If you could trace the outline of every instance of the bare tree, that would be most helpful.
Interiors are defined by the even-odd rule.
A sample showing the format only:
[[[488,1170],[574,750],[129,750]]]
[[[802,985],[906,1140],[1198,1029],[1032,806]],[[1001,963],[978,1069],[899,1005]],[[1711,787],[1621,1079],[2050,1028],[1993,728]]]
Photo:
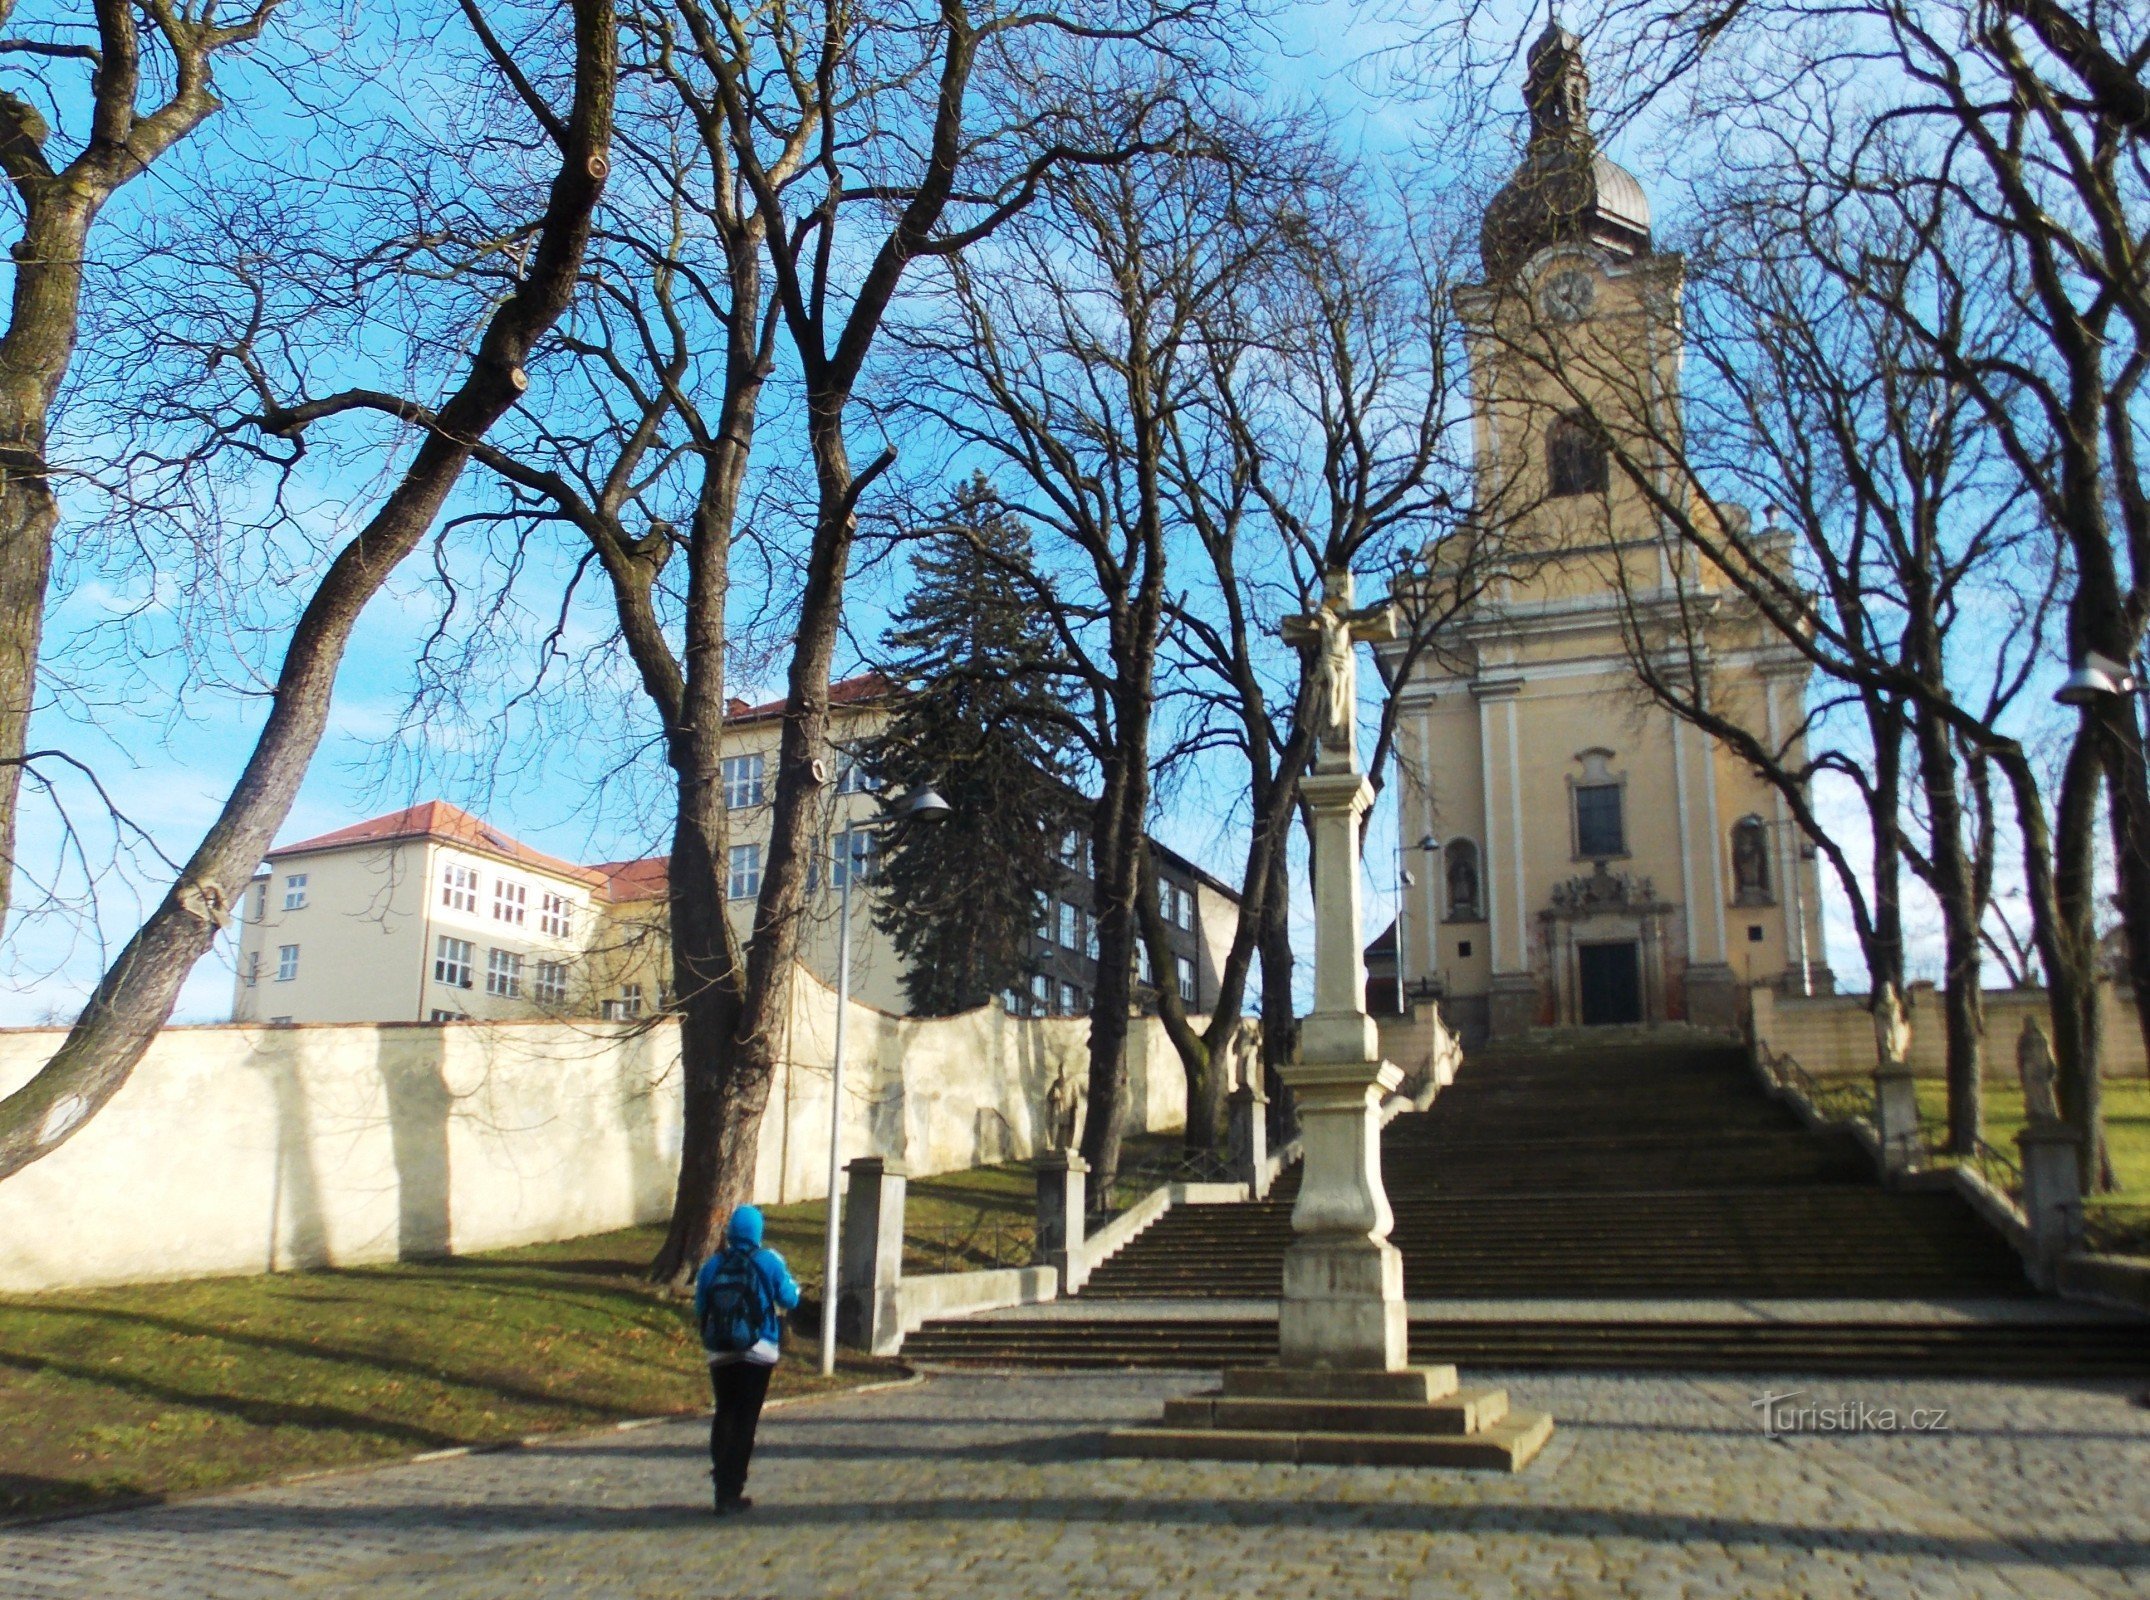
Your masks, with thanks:
[[[349,413],[388,414],[420,431],[421,442],[383,504],[328,565],[293,627],[255,747],[218,816],[163,899],[106,972],[57,1053],[29,1083],[0,1103],[0,1179],[59,1146],[119,1090],[169,1015],[180,984],[225,922],[287,813],[326,725],[336,671],[363,607],[430,529],[483,435],[525,394],[533,351],[571,300],[606,173],[618,66],[616,18],[611,0],[576,0],[572,6],[571,105],[562,113],[546,100],[533,73],[499,44],[474,7],[469,12],[482,42],[557,162],[537,216],[499,219],[475,255],[487,270],[502,271],[503,293],[483,325],[456,385],[439,404],[367,390],[280,400],[247,348],[228,352],[258,386],[261,408],[247,422],[269,439],[298,440],[326,419]],[[496,240],[519,235],[528,243],[503,269]]]
[[[143,176],[220,108],[212,72],[218,61],[257,41],[280,0],[261,0],[221,22],[214,7],[97,0],[50,21],[25,23],[12,4],[0,6],[0,52],[20,66],[18,83],[0,87],[0,167],[21,218],[10,247],[13,281],[7,322],[0,334],[0,688],[0,928],[8,918],[17,853],[17,817],[59,511],[57,487],[67,467],[50,456],[52,412],[76,352],[95,223],[116,193]]]

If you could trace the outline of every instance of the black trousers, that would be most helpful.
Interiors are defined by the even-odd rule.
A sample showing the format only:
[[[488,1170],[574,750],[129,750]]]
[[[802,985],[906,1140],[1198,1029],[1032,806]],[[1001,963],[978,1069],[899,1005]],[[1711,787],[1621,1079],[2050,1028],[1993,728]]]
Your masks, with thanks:
[[[710,1451],[716,1498],[721,1501],[739,1498],[745,1486],[759,1418],[774,1367],[743,1360],[710,1367],[714,1399],[710,1444]]]

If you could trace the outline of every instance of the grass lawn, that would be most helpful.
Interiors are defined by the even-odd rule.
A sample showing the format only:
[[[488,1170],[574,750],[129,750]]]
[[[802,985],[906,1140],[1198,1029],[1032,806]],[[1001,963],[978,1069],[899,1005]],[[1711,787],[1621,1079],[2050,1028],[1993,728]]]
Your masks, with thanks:
[[[0,1298],[0,1518],[139,1497],[197,1492],[285,1475],[707,1407],[707,1380],[687,1310],[640,1281],[664,1230],[650,1227],[454,1260]],[[940,1272],[1028,1262],[1034,1229],[1035,1183],[1028,1166],[1006,1166],[913,1180],[908,1187],[906,1272]],[[768,1242],[785,1255],[811,1300],[820,1296],[825,1208],[818,1202],[767,1208]],[[797,1337],[771,1388],[773,1397],[822,1390],[810,1336]],[[836,1386],[897,1374],[901,1366],[844,1353]],[[1176,1141],[1164,1136],[1130,1141],[1129,1160]]]
[[[640,1229],[563,1243],[448,1261],[0,1298],[0,1516],[219,1488],[303,1471],[351,1466],[454,1446],[489,1444],[631,1417],[707,1408],[707,1378],[685,1307],[658,1297],[639,1277],[655,1250],[659,1230]],[[797,1344],[772,1383],[772,1396],[813,1392],[829,1386]],[[842,1387],[900,1373],[899,1365],[846,1354],[834,1384]]]
[[[2150,1083],[2134,1079],[2104,1083],[2104,1103],[2108,1145],[2121,1188],[2113,1203],[2132,1207],[2150,1203]],[[2024,1125],[2023,1095],[2018,1085],[1987,1082],[1984,1095],[1986,1141],[2014,1157],[2016,1135]],[[1922,1118],[1939,1129],[1946,1123],[1946,1085],[1939,1080],[1921,1078],[1917,1086]]]

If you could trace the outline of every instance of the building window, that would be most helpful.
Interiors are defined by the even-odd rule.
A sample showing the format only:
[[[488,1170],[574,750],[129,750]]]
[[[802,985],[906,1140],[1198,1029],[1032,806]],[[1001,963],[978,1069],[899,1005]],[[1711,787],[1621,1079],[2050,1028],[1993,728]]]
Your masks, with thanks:
[[[1468,940],[1458,942],[1458,953],[1459,959],[1469,959],[1473,952],[1473,942]]]
[[[1000,997],[1004,1010],[1009,1016],[1024,1016],[1027,1011],[1026,999],[1021,991],[1012,986],[1003,990]]]
[[[261,953],[257,950],[248,952],[244,977],[244,985],[249,988],[257,986],[261,962]]]
[[[832,838],[831,881],[833,887],[842,888],[856,870],[856,883],[863,885],[872,881],[876,835],[869,829],[845,829],[837,832]]]
[[[534,998],[540,1005],[559,1006],[566,1002],[568,965],[562,960],[538,960],[535,971]]]
[[[429,1020],[435,1024],[467,1020],[459,1013],[451,1010],[436,1008],[430,1012]]]
[[[727,807],[737,809],[761,805],[764,801],[765,756],[758,753],[722,758],[721,777]]]
[[[1059,909],[1059,924],[1058,941],[1063,948],[1070,950],[1079,950],[1082,944],[1080,931],[1081,913],[1079,907],[1063,901]]]
[[[300,945],[293,944],[280,945],[276,981],[287,982],[295,979],[298,973]]]
[[[621,988],[620,996],[616,1004],[616,1020],[636,1020],[642,1015],[644,1006],[644,990],[640,983],[624,983]]]
[[[1158,902],[1161,915],[1168,924],[1190,930],[1193,924],[1193,904],[1191,894],[1173,882],[1160,879],[1158,885]]]
[[[546,892],[541,895],[539,927],[543,934],[562,939],[568,938],[572,933],[573,901],[564,894]]]
[[[1622,805],[1622,787],[1617,783],[1577,784],[1574,789],[1577,855],[1585,859],[1617,857],[1626,854]]]
[[[728,872],[727,893],[730,898],[744,900],[758,896],[761,880],[761,847],[758,842],[731,846],[728,855]]]
[[[1178,891],[1178,924],[1182,929],[1192,931],[1194,924],[1194,911],[1195,901],[1193,891],[1183,888]]]
[[[1747,938],[1749,943],[1760,943],[1764,941],[1765,933],[1763,925],[1759,924],[1748,924],[1747,929]]]
[[[1095,916],[1087,915],[1083,919],[1084,943],[1084,953],[1090,960],[1095,961],[1099,958],[1100,951],[1098,921]]]
[[[289,1026],[294,1024],[294,1017],[290,1015],[281,1015],[268,1018],[270,1025],[275,1026]]]
[[[837,770],[836,792],[840,795],[875,792],[878,787],[858,752],[848,747],[838,747],[836,754]]]
[[[1036,930],[1037,937],[1042,941],[1049,943],[1053,940],[1056,914],[1054,900],[1049,896],[1041,894],[1038,898],[1038,912]]]
[[[474,947],[472,942],[441,935],[437,940],[434,976],[436,981],[450,987],[471,988],[473,979]]]
[[[283,908],[288,911],[304,908],[307,904],[308,873],[298,873],[286,875]]]
[[[1546,436],[1550,495],[1554,498],[1606,493],[1609,485],[1608,457],[1604,446],[1581,413],[1569,413],[1554,418]]]
[[[1450,841],[1444,848],[1444,870],[1448,918],[1453,921],[1472,922],[1484,920],[1479,852],[1474,840],[1459,838]]]
[[[522,926],[525,922],[527,906],[527,886],[503,878],[496,881],[493,914],[495,920],[515,926]]]
[[[1050,1008],[1052,993],[1052,982],[1044,973],[1033,974],[1031,988],[1037,1014],[1046,1014]]]
[[[448,909],[475,913],[478,900],[478,874],[473,867],[451,863],[444,865],[442,877],[442,905]]]
[[[518,953],[498,948],[489,949],[486,992],[491,995],[509,998],[521,998],[524,957]]]
[[[1195,965],[1187,956],[1175,956],[1175,966],[1178,992],[1182,1001],[1189,1004],[1195,1003],[1197,996]]]
[[[1146,940],[1136,940],[1134,964],[1136,976],[1139,982],[1149,985],[1154,985],[1154,972]]]
[[[269,883],[264,879],[260,884],[254,921],[259,922],[265,921],[268,907],[269,893]]]
[[[1081,1014],[1082,991],[1075,985],[1064,981],[1058,985],[1059,1010],[1060,1014],[1070,1016]]]

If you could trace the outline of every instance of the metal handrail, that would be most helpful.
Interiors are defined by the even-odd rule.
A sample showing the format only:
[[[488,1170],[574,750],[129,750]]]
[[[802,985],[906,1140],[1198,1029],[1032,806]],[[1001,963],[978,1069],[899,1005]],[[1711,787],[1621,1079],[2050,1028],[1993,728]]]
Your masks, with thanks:
[[[925,1272],[956,1272],[1031,1265],[1037,1253],[1035,1219],[1012,1217],[981,1210],[968,1221],[906,1226],[905,1254],[920,1263],[917,1270]]]

